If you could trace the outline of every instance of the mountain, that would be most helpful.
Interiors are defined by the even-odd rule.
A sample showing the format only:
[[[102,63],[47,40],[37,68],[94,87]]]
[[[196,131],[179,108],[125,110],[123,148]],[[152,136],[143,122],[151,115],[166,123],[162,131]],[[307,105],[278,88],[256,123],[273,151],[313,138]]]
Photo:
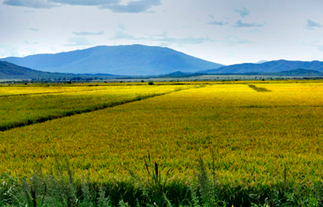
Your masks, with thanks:
[[[103,77],[101,76],[108,77],[113,76],[111,75],[106,74],[102,75],[100,74],[90,75],[80,75],[76,74],[58,73],[43,72],[24,67],[19,66],[5,61],[0,61],[0,79],[55,79],[66,78],[70,79],[77,78],[82,78],[84,79],[92,77]]]
[[[323,74],[323,73],[315,70],[298,69],[294,69],[294,70],[283,71],[275,73],[276,75],[285,76],[322,76]]]
[[[50,77],[50,73],[43,72],[30,69],[25,67],[21,67],[11,63],[3,61],[0,61],[0,79],[25,79],[42,78],[46,78]]]
[[[256,63],[246,63],[227,66],[215,69],[203,71],[200,72],[211,74],[216,74],[237,73],[273,73],[277,72],[293,70],[298,69],[315,70],[321,72],[323,72],[323,62],[317,61],[308,62],[302,61],[292,61],[282,60],[279,60],[275,61],[270,61],[258,64]]]
[[[99,46],[82,50],[79,50],[54,54],[45,54],[33,55],[22,58],[12,57],[2,59],[5,61],[42,71],[51,72],[74,73],[81,73],[94,74],[99,73],[121,75],[155,75],[171,73],[176,71],[189,72],[196,72],[202,70],[212,69],[221,67],[222,65],[196,58],[168,48],[151,46],[137,45],[128,45],[126,46]]]

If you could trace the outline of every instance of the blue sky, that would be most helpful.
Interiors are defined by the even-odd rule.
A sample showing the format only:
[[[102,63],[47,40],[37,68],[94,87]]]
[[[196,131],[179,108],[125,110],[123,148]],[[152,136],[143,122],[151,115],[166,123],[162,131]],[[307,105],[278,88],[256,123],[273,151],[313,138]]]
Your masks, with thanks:
[[[11,56],[24,56],[42,53],[54,53],[92,47],[98,45],[116,45],[139,44],[168,47],[203,59],[223,64],[232,64],[246,62],[257,62],[263,60],[275,60],[280,59],[309,61],[314,60],[323,60],[323,0],[317,0],[178,0],[174,1],[168,0],[0,0],[0,58]]]

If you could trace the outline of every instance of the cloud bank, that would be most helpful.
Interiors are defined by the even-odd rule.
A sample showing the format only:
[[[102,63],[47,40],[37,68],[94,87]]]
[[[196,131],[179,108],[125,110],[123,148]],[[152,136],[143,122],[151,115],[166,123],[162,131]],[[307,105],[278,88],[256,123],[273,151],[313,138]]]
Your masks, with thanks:
[[[90,6],[96,6],[101,9],[108,9],[113,12],[120,13],[135,13],[146,12],[152,7],[161,5],[161,0],[143,0],[131,1],[126,4],[122,4],[120,0],[4,0],[3,4],[10,6],[16,6],[32,8],[37,9],[42,9],[46,8],[47,9],[60,6],[67,5]]]
[[[161,5],[161,0],[142,0],[140,1],[131,1],[124,5],[120,4],[106,5],[101,6],[100,8],[104,9],[108,9],[114,12],[119,13],[137,13],[144,12],[148,11],[151,7]]]
[[[117,4],[121,1],[119,0],[49,0],[56,3],[71,5],[89,6],[98,6],[114,4]]]
[[[24,7],[33,8],[37,9],[46,8],[46,9],[56,7],[60,5],[58,4],[48,0],[4,0],[3,4],[5,5],[14,6],[19,6]]]

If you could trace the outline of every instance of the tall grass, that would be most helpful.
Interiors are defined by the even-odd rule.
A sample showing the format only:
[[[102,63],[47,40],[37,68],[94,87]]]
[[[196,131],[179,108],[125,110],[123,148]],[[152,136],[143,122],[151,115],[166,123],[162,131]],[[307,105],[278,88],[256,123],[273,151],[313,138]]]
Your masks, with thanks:
[[[109,207],[118,206],[122,207],[131,206],[156,206],[160,207],[183,206],[191,207],[244,206],[262,207],[283,206],[323,206],[323,183],[314,183],[311,188],[307,188],[301,185],[290,182],[287,178],[288,171],[286,167],[283,172],[284,181],[271,186],[261,186],[251,189],[245,186],[234,185],[228,186],[218,182],[214,170],[214,165],[207,167],[204,160],[200,157],[197,161],[195,180],[190,183],[185,183],[167,180],[170,170],[164,172],[156,162],[152,162],[149,158],[145,160],[144,167],[147,174],[146,179],[140,177],[129,170],[130,174],[134,179],[126,182],[119,182],[101,183],[91,180],[91,176],[89,173],[78,178],[71,168],[68,159],[56,163],[56,167],[47,174],[43,173],[41,169],[37,170],[28,177],[16,179],[7,174],[1,175],[0,200],[0,207],[16,206],[33,207]]]

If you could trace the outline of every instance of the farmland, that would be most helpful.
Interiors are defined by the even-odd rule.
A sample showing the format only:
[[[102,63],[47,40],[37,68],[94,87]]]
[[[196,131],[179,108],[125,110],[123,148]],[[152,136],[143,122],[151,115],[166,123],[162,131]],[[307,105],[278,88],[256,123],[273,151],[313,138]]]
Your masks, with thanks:
[[[298,83],[293,81],[247,82],[217,82],[195,85],[136,85],[98,86],[94,88],[77,86],[63,88],[43,88],[39,86],[32,88],[21,87],[21,91],[7,87],[1,87],[1,99],[6,101],[1,101],[2,117],[13,117],[7,111],[13,110],[16,115],[14,120],[1,119],[1,124],[21,122],[20,117],[27,117],[19,113],[24,102],[24,109],[29,108],[32,101],[40,105],[34,107],[38,110],[27,110],[34,113],[32,120],[49,114],[64,113],[57,108],[68,110],[109,103],[115,101],[133,99],[139,95],[156,94],[165,94],[91,112],[77,114],[27,126],[0,132],[0,171],[8,173],[16,177],[25,176],[28,172],[40,167],[45,171],[49,172],[58,160],[68,159],[72,169],[79,176],[90,173],[93,182],[100,183],[112,181],[130,181],[128,168],[141,177],[145,177],[144,163],[149,155],[154,162],[158,163],[163,172],[170,170],[169,180],[187,183],[195,181],[196,169],[200,159],[205,163],[210,173],[214,175],[216,183],[225,190],[238,188],[258,192],[265,192],[272,187],[287,184],[311,191],[315,184],[322,183],[323,155],[323,83],[319,81],[303,81]]]
[[[127,86],[109,85],[97,85],[83,84],[68,86],[70,85],[59,85],[51,84],[53,85],[25,86],[26,85],[11,87],[0,87],[0,100],[1,104],[0,113],[0,130],[4,130],[12,128],[31,124],[79,113],[87,112],[108,107],[149,97],[159,95],[186,88],[187,86],[178,87],[178,86],[145,87],[138,85]]]

